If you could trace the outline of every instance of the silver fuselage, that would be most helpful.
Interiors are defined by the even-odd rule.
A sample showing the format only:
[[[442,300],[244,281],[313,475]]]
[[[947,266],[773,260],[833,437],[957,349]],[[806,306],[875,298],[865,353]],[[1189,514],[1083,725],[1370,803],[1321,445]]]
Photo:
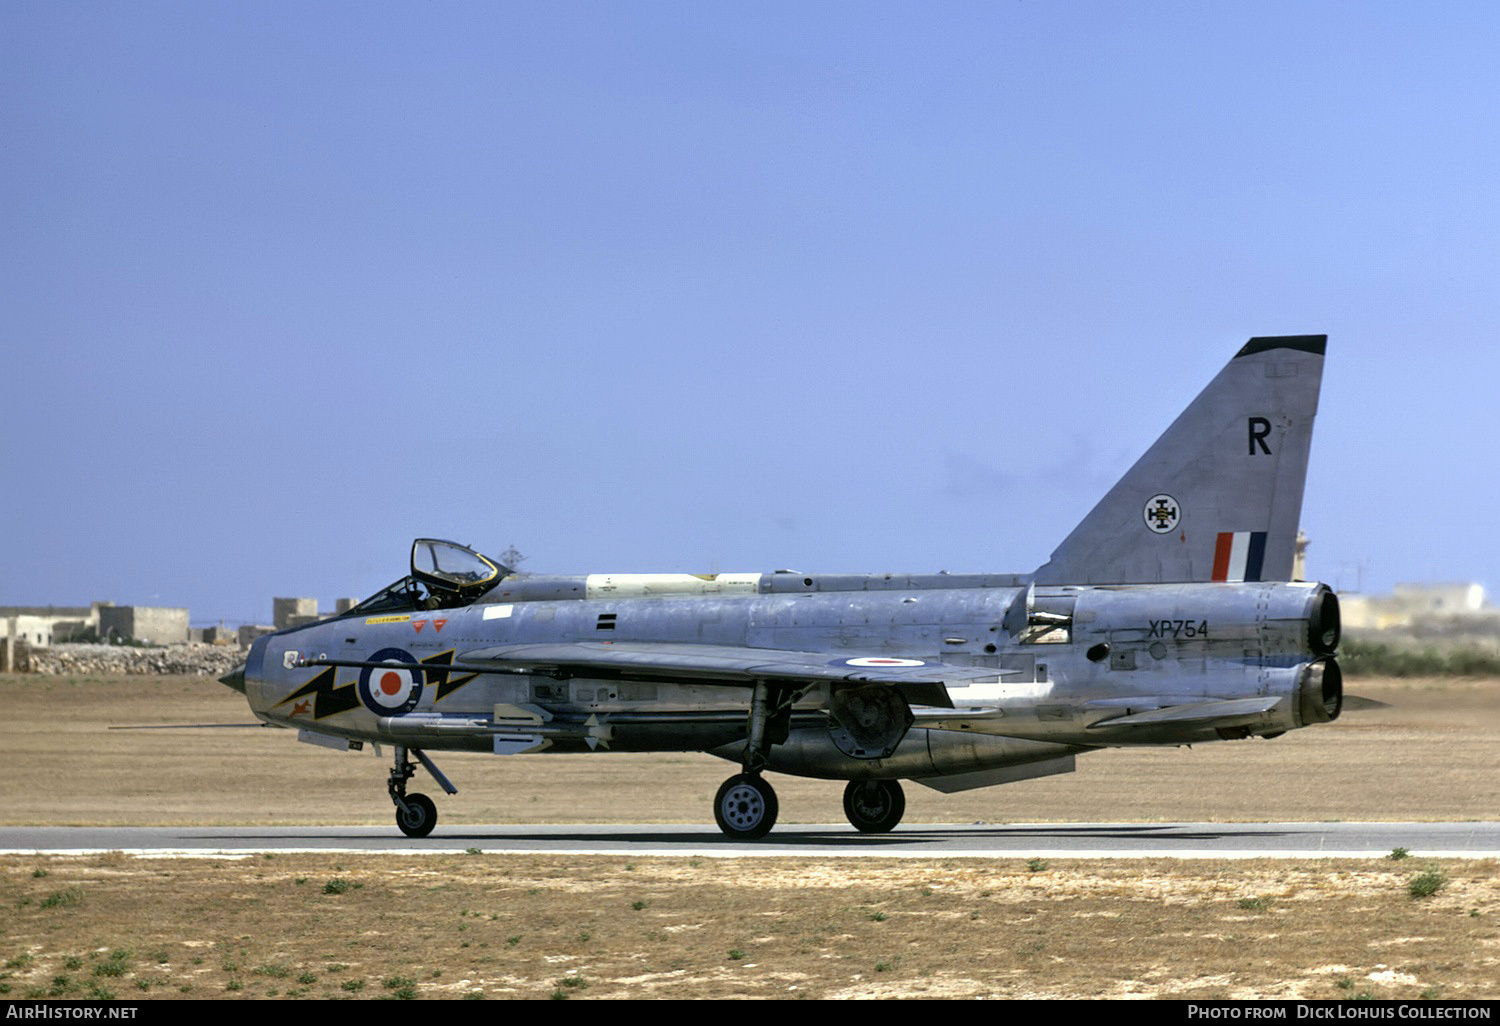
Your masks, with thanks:
[[[351,616],[279,632],[256,641],[246,665],[246,693],[253,711],[266,722],[351,740],[403,744],[420,749],[494,752],[703,751],[737,759],[747,732],[746,687],[630,671],[582,673],[539,664],[525,672],[475,673],[464,655],[502,647],[586,642],[615,649],[680,644],[823,653],[832,661],[914,661],[992,671],[946,687],[952,706],[914,705],[914,724],[895,751],[883,758],[851,758],[830,741],[828,710],[839,683],[812,683],[794,699],[787,738],[771,752],[769,768],[793,774],[849,779],[956,775],[1043,762],[1106,746],[1178,744],[1279,733],[1338,715],[1337,602],[1321,584],[1272,583],[1065,587],[1028,587],[1024,578],[995,575],[777,575],[540,577],[502,582],[486,599],[461,608]],[[425,668],[398,672],[371,665],[388,661]],[[319,669],[315,659],[346,664]]]

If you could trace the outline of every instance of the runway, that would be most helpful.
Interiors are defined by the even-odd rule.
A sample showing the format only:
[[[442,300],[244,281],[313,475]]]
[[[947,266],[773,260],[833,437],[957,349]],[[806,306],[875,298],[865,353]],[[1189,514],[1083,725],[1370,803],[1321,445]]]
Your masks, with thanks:
[[[749,857],[1183,858],[1201,859],[1383,857],[1400,848],[1416,856],[1451,858],[1500,858],[1500,822],[1442,823],[1130,823],[910,825],[884,835],[861,835],[846,825],[788,825],[757,843],[729,842],[713,826],[624,824],[605,825],[441,826],[429,838],[406,838],[392,826],[266,827],[0,827],[0,854],[81,854],[111,851],[162,856],[247,855],[264,852],[395,852],[411,854],[441,854],[471,851],[591,855]]]

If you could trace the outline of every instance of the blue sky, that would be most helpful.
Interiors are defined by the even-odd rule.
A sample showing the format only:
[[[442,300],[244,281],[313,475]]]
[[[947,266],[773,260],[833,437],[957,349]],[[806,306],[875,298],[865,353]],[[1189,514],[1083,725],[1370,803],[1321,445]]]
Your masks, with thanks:
[[[1374,592],[1406,580],[1475,580],[1500,590],[1494,519],[1500,188],[1500,7],[1487,3],[881,3],[111,3],[10,0],[0,13],[0,604],[185,604],[195,623],[267,621],[273,595],[361,596],[401,575],[412,536],[449,537],[495,553],[515,543],[532,571],[1031,570],[1250,335],[1328,333],[1330,350],[1304,513],[1313,577]]]

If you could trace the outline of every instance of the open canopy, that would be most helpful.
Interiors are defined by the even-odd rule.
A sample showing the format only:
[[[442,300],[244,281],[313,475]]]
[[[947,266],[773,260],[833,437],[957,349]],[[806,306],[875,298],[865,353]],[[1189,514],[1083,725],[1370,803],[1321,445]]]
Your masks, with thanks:
[[[413,542],[410,561],[410,574],[366,599],[350,611],[350,615],[392,611],[441,609],[466,605],[477,599],[510,573],[510,569],[472,549],[451,541],[421,538]]]

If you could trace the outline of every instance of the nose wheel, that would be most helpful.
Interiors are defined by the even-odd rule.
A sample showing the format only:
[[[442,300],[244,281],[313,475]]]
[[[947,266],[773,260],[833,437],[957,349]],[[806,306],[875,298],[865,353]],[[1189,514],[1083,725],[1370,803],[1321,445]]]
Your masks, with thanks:
[[[405,796],[404,805],[398,805],[395,818],[399,829],[408,837],[424,837],[431,833],[437,821],[437,810],[434,802],[424,794],[416,793]]]

